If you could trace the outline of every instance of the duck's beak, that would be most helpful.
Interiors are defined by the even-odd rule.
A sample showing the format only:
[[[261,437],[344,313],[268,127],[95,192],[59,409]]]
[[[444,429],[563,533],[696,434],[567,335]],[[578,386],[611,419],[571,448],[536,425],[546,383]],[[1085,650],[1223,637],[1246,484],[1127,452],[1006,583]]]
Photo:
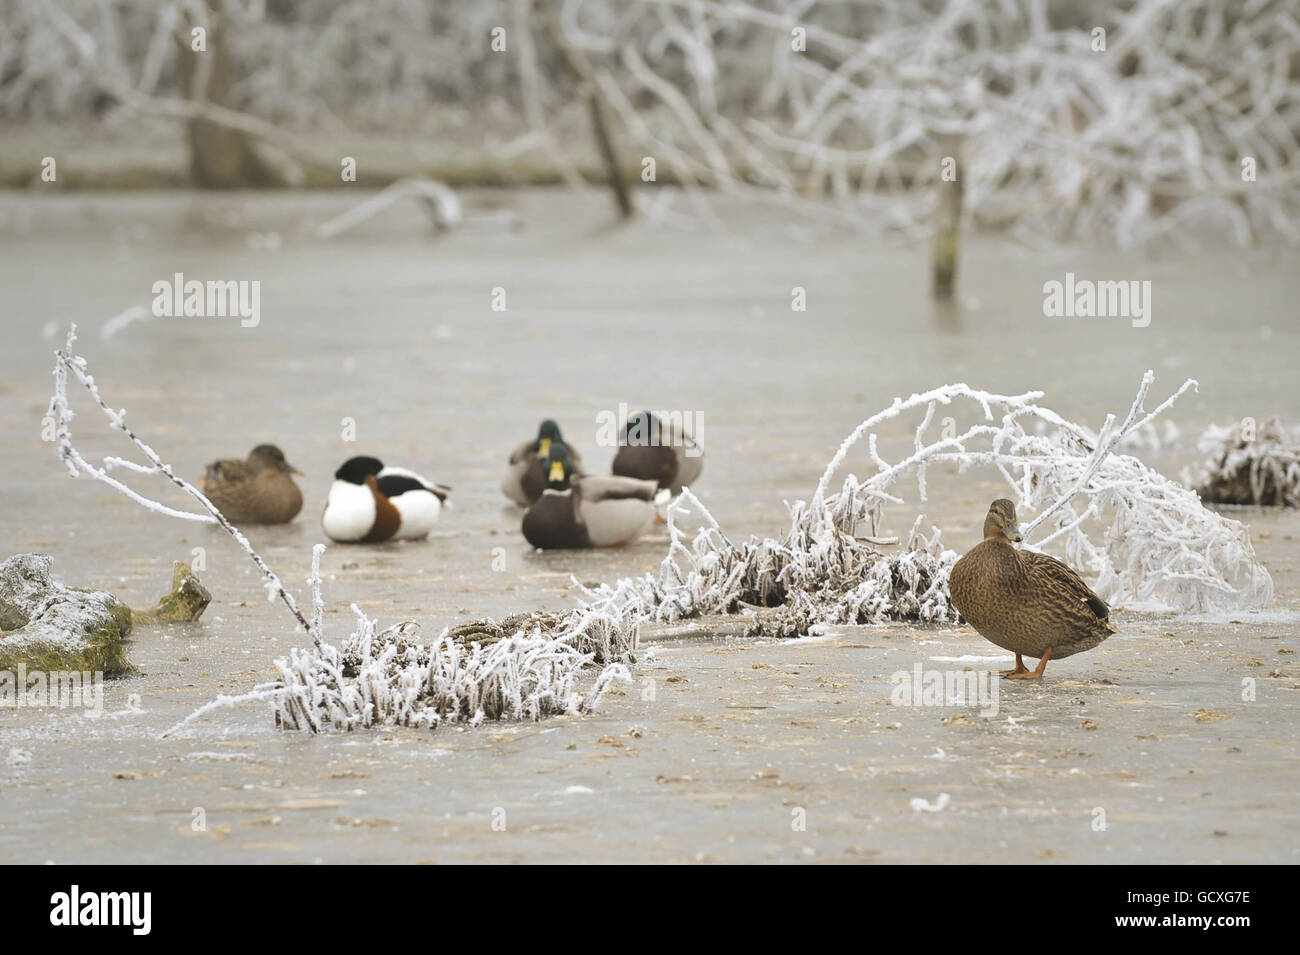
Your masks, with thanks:
[[[1023,541],[1023,537],[1018,524],[1013,523],[1008,525],[1006,529],[1007,535],[1012,542],[1018,543]]]
[[[555,461],[550,463],[550,468],[548,478],[548,482],[562,482],[564,478],[564,469],[562,461]]]
[[[302,476],[303,472],[295,467],[286,462],[282,467],[283,470],[292,475]]]
[[[547,458],[553,440],[549,438],[543,438],[539,440],[538,447],[538,457]]]

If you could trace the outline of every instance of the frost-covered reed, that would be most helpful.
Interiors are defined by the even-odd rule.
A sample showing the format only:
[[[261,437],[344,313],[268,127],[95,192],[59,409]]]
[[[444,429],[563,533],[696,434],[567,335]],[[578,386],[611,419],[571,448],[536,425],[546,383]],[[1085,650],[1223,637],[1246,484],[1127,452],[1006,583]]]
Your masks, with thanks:
[[[324,640],[274,661],[279,677],[242,695],[219,697],[167,731],[168,735],[218,708],[259,700],[271,702],[277,727],[316,732],[384,725],[434,728],[446,721],[478,725],[485,720],[537,720],[554,714],[590,712],[613,682],[631,679],[625,661],[636,631],[597,612],[577,610],[564,614],[542,614],[515,627],[489,621],[445,631],[433,642],[421,641],[417,624],[406,622],[384,628],[352,604],[357,626],[338,647]],[[312,583],[318,618],[321,610],[319,564],[323,545],[316,545],[313,555]],[[593,678],[592,665],[598,661],[604,664]]]
[[[1262,423],[1247,419],[1227,426],[1210,426],[1198,440],[1198,450],[1207,455],[1194,477],[1188,477],[1188,482],[1195,487],[1203,500],[1218,504],[1300,507],[1300,429],[1288,429],[1277,415]]]

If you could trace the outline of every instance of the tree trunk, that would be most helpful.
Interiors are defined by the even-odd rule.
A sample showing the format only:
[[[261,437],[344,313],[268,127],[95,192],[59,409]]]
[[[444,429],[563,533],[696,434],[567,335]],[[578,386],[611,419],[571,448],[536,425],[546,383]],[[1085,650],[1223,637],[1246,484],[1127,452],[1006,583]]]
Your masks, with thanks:
[[[285,178],[257,152],[253,138],[246,133],[221,126],[200,116],[188,119],[186,128],[190,173],[193,183],[201,188],[222,189],[282,186]],[[178,73],[182,92],[187,100],[230,107],[230,91],[235,82],[232,59],[228,54],[225,42],[227,36],[220,14],[208,8],[205,23],[192,24],[191,28],[201,25],[206,31],[204,51],[194,51],[191,32],[178,37],[179,52]]]
[[[586,88],[593,135],[600,157],[605,168],[606,182],[612,193],[620,215],[624,219],[631,218],[635,211],[629,186],[623,174],[610,122],[610,110],[601,91],[593,69],[583,54],[568,44],[561,25],[558,0],[545,0],[542,9],[542,18],[547,33],[568,67]]]
[[[934,221],[934,234],[932,250],[932,267],[933,277],[932,294],[935,301],[946,302],[954,299],[958,260],[959,256],[965,170],[962,166],[961,142],[953,136],[945,142],[945,152],[956,161],[956,178],[952,181],[944,181],[942,174],[937,182],[938,198]]]

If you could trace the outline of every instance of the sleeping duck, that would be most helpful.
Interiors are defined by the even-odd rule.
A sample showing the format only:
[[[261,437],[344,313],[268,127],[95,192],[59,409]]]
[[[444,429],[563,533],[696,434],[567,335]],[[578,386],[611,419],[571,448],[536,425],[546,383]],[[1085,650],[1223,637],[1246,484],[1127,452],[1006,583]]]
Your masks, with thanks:
[[[666,427],[652,412],[644,411],[630,417],[619,436],[619,448],[612,463],[612,472],[616,475],[656,481],[659,487],[668,489],[673,496],[680,494],[683,487],[692,485],[701,475],[703,463],[703,452],[693,438],[669,423]]]
[[[397,509],[379,488],[377,478],[383,467],[383,463],[374,457],[358,456],[349,459],[336,471],[321,518],[323,530],[330,539],[339,542],[376,542],[388,540],[396,534],[401,522],[401,516]]]
[[[418,540],[426,538],[437,521],[442,509],[451,505],[447,502],[451,487],[430,481],[407,469],[396,467],[385,467],[378,474],[376,481],[379,490],[399,512],[400,524],[393,538],[405,540]]]
[[[507,475],[500,486],[503,493],[521,507],[528,507],[540,497],[547,483],[547,462],[549,451],[553,443],[564,443],[560,430],[555,420],[547,419],[542,421],[536,439],[522,443],[509,457]],[[572,448],[568,452],[574,476],[583,477],[581,456]]]
[[[576,477],[567,449],[562,443],[552,443],[548,454],[546,486],[536,502],[525,513],[522,524],[523,535],[531,545],[540,549],[568,549],[625,545],[639,536],[654,522],[657,487],[655,482],[616,476],[596,476]]]
[[[955,563],[950,576],[950,592],[953,605],[980,634],[997,646],[1015,653],[1016,667],[1001,673],[1007,678],[1040,679],[1049,659],[1059,659],[1093,648],[1118,630],[1109,620],[1109,608],[1068,565],[1050,556],[1013,547],[1013,543],[1022,541],[1013,502],[1001,498],[991,503],[983,528],[984,540]],[[1040,659],[1037,668],[1031,672],[1024,666],[1022,654]]]
[[[428,535],[446,502],[450,488],[428,481],[411,471],[401,468],[385,468],[381,461],[372,457],[360,456],[349,459],[336,472],[322,516],[322,526],[328,538],[340,542],[377,542],[393,539],[422,539]]]
[[[260,444],[253,449],[245,459],[222,459],[209,464],[200,488],[228,520],[235,524],[278,524],[290,522],[299,512],[303,502],[302,493],[291,475],[302,473],[289,465],[282,451],[273,444]]]

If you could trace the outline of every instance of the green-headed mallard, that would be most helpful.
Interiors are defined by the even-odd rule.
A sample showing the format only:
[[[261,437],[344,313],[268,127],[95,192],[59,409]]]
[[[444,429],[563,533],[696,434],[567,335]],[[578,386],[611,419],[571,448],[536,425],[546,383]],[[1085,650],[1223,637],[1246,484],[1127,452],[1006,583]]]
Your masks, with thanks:
[[[229,521],[235,524],[278,524],[290,522],[301,511],[303,496],[292,475],[302,473],[288,464],[282,451],[273,444],[260,444],[253,449],[245,459],[223,459],[209,464],[200,488]]]
[[[654,504],[658,488],[655,482],[616,476],[575,476],[566,447],[561,443],[552,443],[548,453],[546,488],[525,514],[522,523],[523,534],[531,545],[541,549],[564,549],[621,546],[637,538],[654,522],[655,512]]]
[[[564,443],[558,424],[553,420],[547,419],[542,421],[535,439],[523,443],[510,455],[507,474],[500,488],[506,496],[521,507],[528,507],[540,497],[547,484],[547,462],[549,451],[553,443]],[[580,455],[571,447],[568,452],[574,475],[580,477],[584,475]]]
[[[683,487],[690,486],[700,477],[703,465],[703,452],[692,436],[680,431],[670,423],[666,425],[650,411],[644,411],[630,417],[619,436],[619,448],[612,463],[612,473],[616,475],[656,481],[659,487],[668,489],[674,496],[680,494]]]
[[[1013,502],[1001,498],[992,502],[984,523],[984,539],[954,564],[950,577],[950,592],[953,605],[984,638],[1016,655],[1016,668],[1002,673],[1009,678],[1040,679],[1049,659],[1066,657],[1093,648],[1118,630],[1108,619],[1109,608],[1068,565],[1048,555],[1014,548],[1013,543],[1022,541]],[[1040,658],[1037,669],[1031,672],[1024,666],[1022,655]]]

